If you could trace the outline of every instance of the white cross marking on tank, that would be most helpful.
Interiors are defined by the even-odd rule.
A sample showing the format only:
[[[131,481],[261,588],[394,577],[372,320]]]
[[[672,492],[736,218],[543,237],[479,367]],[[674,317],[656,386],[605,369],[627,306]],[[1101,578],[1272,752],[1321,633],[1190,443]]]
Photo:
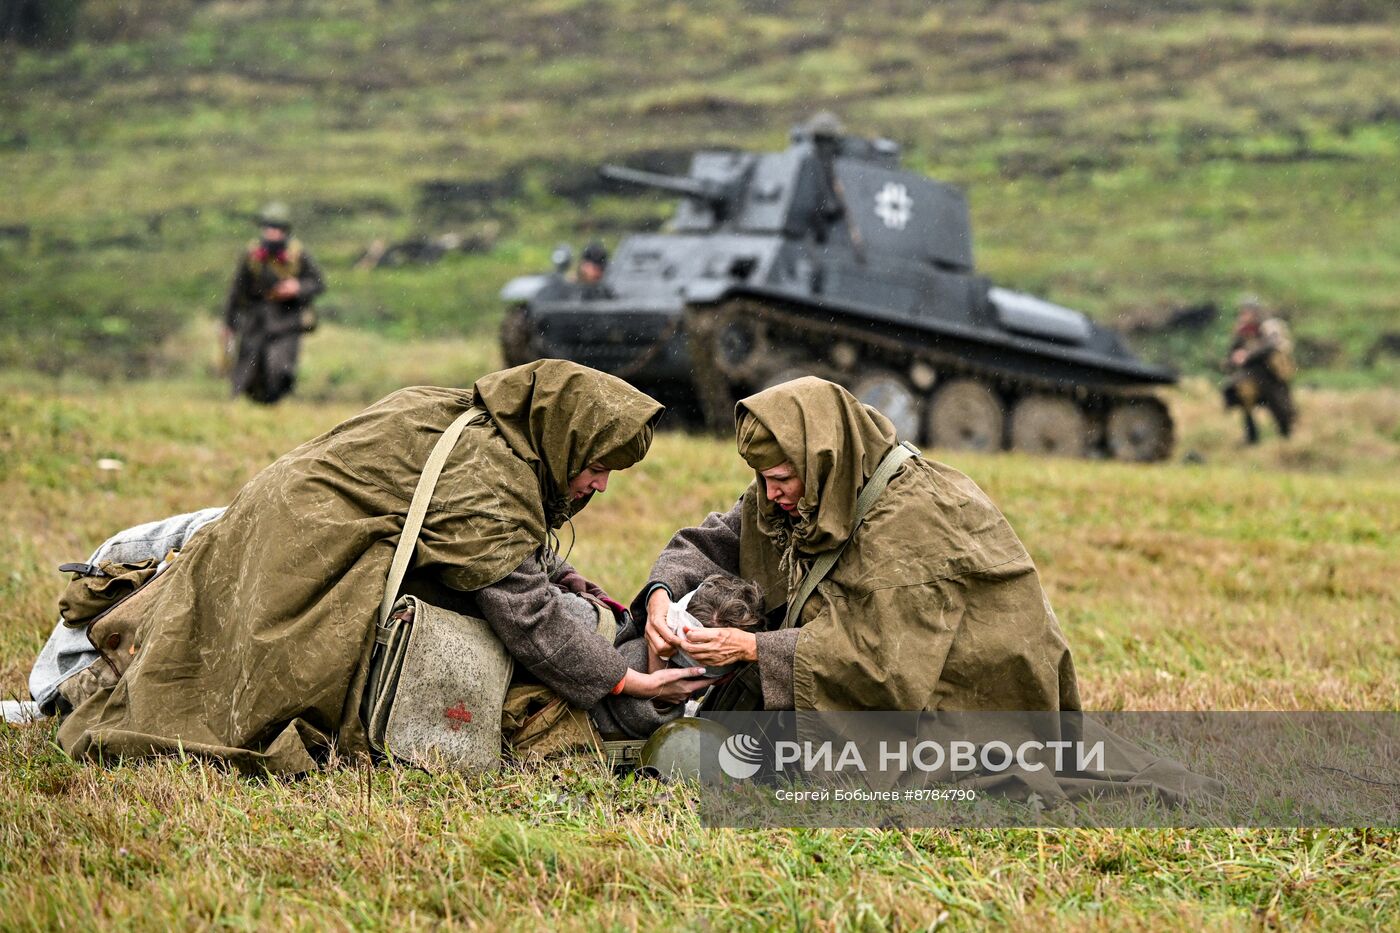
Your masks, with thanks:
[[[887,228],[903,230],[911,218],[912,202],[904,185],[888,181],[875,197],[875,214],[884,223]]]

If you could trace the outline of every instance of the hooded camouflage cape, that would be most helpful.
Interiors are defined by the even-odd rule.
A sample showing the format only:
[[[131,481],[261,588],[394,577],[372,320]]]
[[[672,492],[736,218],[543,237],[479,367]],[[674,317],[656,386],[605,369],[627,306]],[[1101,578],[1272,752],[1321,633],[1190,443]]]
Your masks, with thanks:
[[[1072,657],[1027,551],[998,509],[971,479],[946,466],[916,457],[904,462],[853,535],[856,498],[897,439],[891,422],[835,384],[807,376],[740,401],[736,413],[739,452],[756,472],[790,461],[806,486],[794,520],[762,495],[762,477],[744,496],[740,529],[740,575],[765,585],[771,609],[785,602],[816,554],[848,542],[838,561],[801,610],[792,677],[797,711],[871,710],[937,711],[945,735],[979,740],[1074,740],[1104,744],[1103,767],[1084,772],[1013,768],[996,776],[976,776],[964,784],[1022,799],[1034,793],[1050,802],[1072,797],[1141,795],[1175,805],[1222,792],[1222,785],[1135,745],[1081,712]],[[860,721],[851,736],[867,743],[904,737],[899,727]],[[840,731],[846,723],[798,717],[798,727]],[[978,711],[1009,711],[1008,718],[978,719]],[[894,771],[880,780],[901,780]]]
[[[416,548],[413,570],[461,592],[491,586],[549,543],[549,533],[587,502],[568,502],[567,482],[591,462],[622,470],[645,455],[661,406],[620,380],[572,363],[546,360],[488,375],[471,391],[426,387],[403,389],[274,462],[245,485],[222,517],[197,536],[164,574],[117,610],[129,612],[136,648],[122,679],[76,708],[59,730],[60,745],[72,755],[143,755],[180,749],[224,759],[246,769],[297,772],[313,768],[317,753],[365,751],[368,746],[358,712],[377,612],[391,560],[422,465],[445,427],[474,403],[492,416],[467,426],[442,472]]]
[[[801,610],[792,678],[797,710],[1051,710],[1080,708],[1071,655],[1027,551],[998,509],[971,479],[946,466],[915,457],[903,463],[853,536],[856,499],[865,483],[897,442],[892,423],[833,383],[807,376],[740,401],[736,414],[739,452],[756,472],[790,461],[806,487],[793,519],[764,496],[761,476],[744,497],[740,541],[740,575],[764,586],[770,609],[783,604],[815,557],[850,540],[838,561]]]

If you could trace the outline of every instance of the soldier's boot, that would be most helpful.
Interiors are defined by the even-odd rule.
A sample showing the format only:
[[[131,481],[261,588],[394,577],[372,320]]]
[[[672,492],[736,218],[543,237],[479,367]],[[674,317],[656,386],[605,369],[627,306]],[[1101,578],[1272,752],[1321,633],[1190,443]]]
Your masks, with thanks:
[[[1284,438],[1290,438],[1295,418],[1295,412],[1291,404],[1291,400],[1282,396],[1272,398],[1269,403],[1269,408],[1276,423],[1280,434]]]
[[[260,361],[254,336],[240,333],[237,339],[236,355],[230,376],[231,398],[235,399],[244,395],[251,395],[260,377]]]
[[[263,371],[264,389],[262,401],[267,404],[274,404],[291,393],[295,387],[299,352],[299,333],[282,335],[269,341],[265,349],[263,360]]]
[[[1246,407],[1243,409],[1244,441],[1247,445],[1256,445],[1259,441],[1259,435],[1258,428],[1250,408]]]

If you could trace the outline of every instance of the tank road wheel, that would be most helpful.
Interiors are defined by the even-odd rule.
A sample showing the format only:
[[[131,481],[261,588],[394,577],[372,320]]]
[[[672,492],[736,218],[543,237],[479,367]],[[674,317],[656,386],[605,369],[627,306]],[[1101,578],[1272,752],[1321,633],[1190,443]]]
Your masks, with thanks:
[[[517,306],[508,310],[502,322],[500,333],[500,343],[505,366],[512,367],[536,360],[537,356],[530,347],[532,337],[527,308],[523,306]]]
[[[1107,418],[1105,436],[1110,455],[1119,460],[1145,462],[1162,460],[1169,456],[1173,445],[1173,421],[1164,403],[1154,397],[1143,397],[1117,401],[1110,410]]]
[[[957,378],[949,381],[937,390],[928,406],[926,422],[928,441],[931,445],[947,448],[980,451],[995,451],[1001,449],[1004,430],[1005,416],[1000,400],[990,387],[978,380],[971,378]]]
[[[1029,395],[1017,402],[1012,412],[1010,433],[1012,449],[1021,452],[1055,456],[1082,457],[1087,454],[1090,438],[1090,425],[1088,419],[1078,406],[1070,399],[1051,395]]]
[[[763,328],[752,320],[748,320],[731,311],[718,320],[714,336],[714,362],[721,372],[733,381],[749,380],[770,352]]]
[[[894,373],[883,370],[875,370],[854,381],[851,390],[852,394],[863,403],[877,409],[893,423],[898,439],[918,442],[924,415],[922,400],[903,378]]]

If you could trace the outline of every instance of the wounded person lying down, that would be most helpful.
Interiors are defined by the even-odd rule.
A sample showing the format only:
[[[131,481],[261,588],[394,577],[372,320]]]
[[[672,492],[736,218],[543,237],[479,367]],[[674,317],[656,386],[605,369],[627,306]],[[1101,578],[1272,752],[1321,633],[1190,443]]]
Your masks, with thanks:
[[[699,630],[726,628],[752,632],[762,629],[764,621],[764,602],[762,589],[756,584],[727,574],[715,573],[705,578],[697,587],[668,608],[668,622],[673,632],[681,638],[694,633],[700,638]],[[739,668],[740,662],[705,666],[705,677],[714,681],[726,677]],[[669,661],[671,666],[687,668],[703,666],[678,648]],[[658,660],[658,666],[664,666],[666,662]]]

